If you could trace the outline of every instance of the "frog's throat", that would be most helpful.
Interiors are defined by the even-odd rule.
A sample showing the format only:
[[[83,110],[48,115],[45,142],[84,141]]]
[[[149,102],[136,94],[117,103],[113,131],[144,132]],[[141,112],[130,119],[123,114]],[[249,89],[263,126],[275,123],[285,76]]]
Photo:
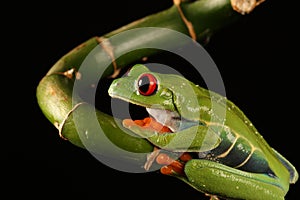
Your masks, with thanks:
[[[149,108],[147,107],[146,109],[149,114],[150,115],[159,123],[167,127],[173,132],[177,132],[182,130],[199,124],[199,122],[193,121],[188,120],[181,117],[179,113],[175,111],[172,111],[163,109],[153,108]]]
[[[181,119],[180,114],[175,111],[171,111],[162,109],[152,108],[146,108],[147,112],[158,122],[164,126],[168,127],[172,132],[176,132],[180,129]]]

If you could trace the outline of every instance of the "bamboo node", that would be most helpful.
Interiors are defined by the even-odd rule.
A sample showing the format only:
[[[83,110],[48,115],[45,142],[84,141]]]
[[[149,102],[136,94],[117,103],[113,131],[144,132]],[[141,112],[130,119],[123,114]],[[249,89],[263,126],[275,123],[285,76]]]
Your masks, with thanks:
[[[121,70],[120,67],[119,69],[115,60],[114,50],[113,47],[107,38],[101,37],[97,37],[98,44],[99,43],[102,47],[103,49],[108,55],[111,59],[112,61],[112,63],[114,70],[113,74],[108,77],[110,78],[114,78],[118,76]]]
[[[185,16],[182,10],[180,5],[183,0],[173,0],[173,4],[177,7],[178,13],[179,13],[181,18],[186,26],[188,30],[189,34],[194,41],[196,41],[197,40],[196,33],[194,29],[193,25]]]
[[[74,68],[72,68],[64,72],[58,72],[55,74],[60,74],[67,77],[68,79],[72,79],[75,74],[75,78],[78,80],[81,79],[81,75],[80,72],[76,71],[76,69]]]
[[[64,139],[65,140],[69,140],[63,136],[62,133],[63,127],[66,122],[66,121],[68,118],[72,113],[73,112],[81,105],[87,102],[81,102],[79,103],[78,103],[70,110],[62,121],[61,123],[55,122],[54,124],[57,129],[58,129],[60,138]]]
[[[234,10],[238,12],[243,15],[246,14],[248,14],[253,11],[253,9],[266,0],[231,0],[231,5],[233,9]]]

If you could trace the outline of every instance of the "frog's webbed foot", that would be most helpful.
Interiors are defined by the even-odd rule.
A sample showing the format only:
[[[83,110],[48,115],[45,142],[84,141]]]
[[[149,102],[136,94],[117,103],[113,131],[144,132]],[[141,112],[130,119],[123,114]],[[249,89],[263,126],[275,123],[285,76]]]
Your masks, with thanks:
[[[191,155],[188,153],[183,153],[179,156],[175,158],[173,158],[166,153],[162,153],[161,149],[157,148],[159,147],[154,147],[154,151],[149,154],[148,154],[146,163],[144,164],[144,168],[147,172],[150,169],[154,162],[154,160],[157,164],[162,165],[163,165],[160,169],[160,173],[167,175],[184,175],[184,166],[186,162],[192,159]]]
[[[167,175],[174,175],[185,176],[184,173],[184,169],[185,163],[191,159],[192,159],[191,155],[189,153],[185,153],[181,154],[178,158],[173,158],[168,155],[169,154],[164,153],[160,153],[156,158],[156,163],[163,165],[160,170],[161,173]]]

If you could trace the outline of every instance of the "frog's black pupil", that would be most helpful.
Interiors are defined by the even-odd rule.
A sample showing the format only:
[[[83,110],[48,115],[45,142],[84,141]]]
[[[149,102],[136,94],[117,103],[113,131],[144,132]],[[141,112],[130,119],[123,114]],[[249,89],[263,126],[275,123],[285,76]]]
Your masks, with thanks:
[[[143,93],[147,93],[149,89],[150,85],[150,81],[148,77],[147,76],[143,76],[139,81],[139,90]]]

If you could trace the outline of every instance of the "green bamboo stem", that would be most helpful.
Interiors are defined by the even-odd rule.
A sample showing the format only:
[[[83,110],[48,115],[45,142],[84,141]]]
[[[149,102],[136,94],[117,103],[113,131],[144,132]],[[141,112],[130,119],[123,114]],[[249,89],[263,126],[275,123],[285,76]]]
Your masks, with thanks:
[[[168,9],[155,14],[150,15],[122,27],[100,37],[95,37],[82,44],[71,52],[62,58],[51,68],[47,74],[51,74],[55,72],[62,72],[68,70],[71,64],[77,63],[72,67],[78,68],[85,57],[89,52],[99,44],[99,42],[105,38],[109,38],[124,31],[136,28],[150,27],[167,28],[184,34],[189,35],[188,30],[177,10],[176,6],[173,6]],[[198,0],[193,2],[188,2],[180,4],[187,19],[193,24],[197,37],[197,41],[203,44],[217,31],[237,21],[242,15],[233,10],[231,5],[230,0]],[[119,51],[119,53],[126,52],[126,50],[137,46],[137,45],[141,46],[145,45],[145,41],[148,42],[145,38],[156,38],[152,42],[169,44],[175,47],[179,45],[169,39],[169,35],[155,35],[157,32],[151,32],[146,35],[135,35],[127,37],[126,39],[113,45],[115,51]],[[149,50],[138,54],[130,54],[117,61],[117,65],[121,68],[135,61],[141,60],[144,56],[150,56],[158,52]],[[108,75],[113,73],[113,67],[109,66],[106,74]],[[83,53],[81,58],[76,55],[78,49],[87,53]],[[124,45],[133,39],[139,43],[130,43],[130,45]],[[105,59],[104,57],[98,59]]]
[[[168,9],[136,21],[100,37],[93,37],[72,50],[56,62],[40,82],[37,88],[37,99],[40,107],[45,116],[53,125],[57,127],[62,138],[66,139],[73,144],[79,147],[85,148],[78,134],[73,118],[74,112],[78,116],[85,116],[92,112],[91,106],[78,97],[75,102],[79,103],[74,110],[74,99],[72,99],[73,86],[76,74],[87,55],[95,48],[102,48],[102,52],[101,56],[97,58],[99,63],[98,66],[100,71],[104,71],[102,78],[118,75],[116,70],[127,66],[135,62],[139,62],[142,58],[151,56],[160,52],[157,50],[146,49],[129,53],[116,60],[108,53],[121,55],[133,48],[145,45],[147,42],[159,44],[163,43],[168,46],[175,47],[185,44],[181,42],[174,43],[174,38],[164,34],[160,35],[155,32],[149,32],[143,35],[130,35],[114,41],[110,41],[110,37],[125,31],[136,28],[151,27],[166,28],[177,31],[184,34],[189,35],[189,31],[186,25],[183,21],[176,6],[173,6]],[[233,10],[230,0],[200,0],[192,2],[186,2],[181,4],[181,8],[186,17],[193,25],[197,41],[204,44],[212,34],[225,27],[237,21],[242,15]],[[152,152],[153,146],[145,140],[128,135],[125,130],[116,125],[121,121],[98,110],[95,111],[99,122],[102,125],[106,135],[112,142],[122,149],[131,152]],[[120,159],[146,161],[145,155],[139,156],[128,154],[114,154],[112,149],[104,143],[94,149],[99,152],[113,152],[108,156],[114,156]],[[107,38],[112,51],[107,50],[105,46],[99,47],[99,43],[106,40]],[[96,73],[91,73],[91,80],[97,79],[100,75]],[[91,133],[90,137],[94,137],[98,133]],[[106,69],[105,63],[111,63]],[[89,123],[84,119],[82,123]],[[89,86],[94,83],[88,83]],[[75,71],[67,71],[73,69]]]

